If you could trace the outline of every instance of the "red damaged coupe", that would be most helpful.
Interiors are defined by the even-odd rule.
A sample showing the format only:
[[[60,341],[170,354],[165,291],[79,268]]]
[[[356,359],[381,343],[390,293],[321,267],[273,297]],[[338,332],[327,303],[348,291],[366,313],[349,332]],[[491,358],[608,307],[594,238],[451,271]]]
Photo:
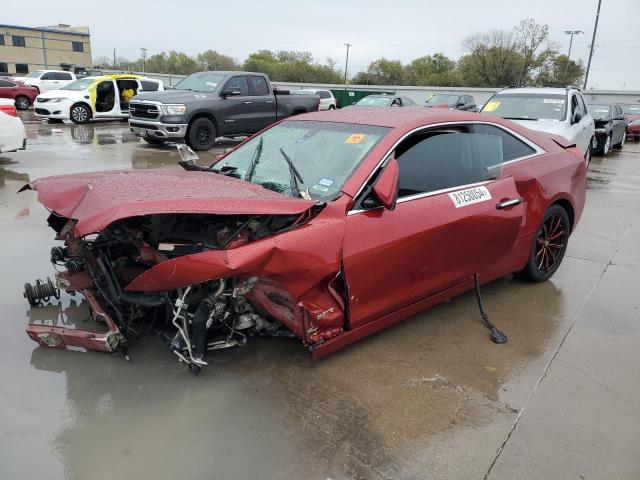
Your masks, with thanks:
[[[37,190],[38,199],[51,213],[48,222],[64,245],[54,246],[50,258],[58,270],[55,281],[25,285],[25,295],[33,306],[59,294],[59,288],[85,295],[95,320],[105,325],[102,333],[31,323],[26,330],[32,339],[47,347],[77,346],[102,351],[125,350],[128,334],[153,326],[174,353],[196,371],[207,363],[207,351],[244,344],[251,335],[298,337],[317,359],[446,299],[475,288],[484,322],[493,329],[493,341],[504,341],[483,312],[479,285],[514,272],[534,282],[546,281],[558,269],[585,202],[586,170],[583,153],[563,138],[536,132],[498,118],[460,111],[418,108],[350,109],[314,113],[283,120],[239,145],[208,168],[189,160],[181,162],[183,170],[115,171],[42,178],[23,188]]]

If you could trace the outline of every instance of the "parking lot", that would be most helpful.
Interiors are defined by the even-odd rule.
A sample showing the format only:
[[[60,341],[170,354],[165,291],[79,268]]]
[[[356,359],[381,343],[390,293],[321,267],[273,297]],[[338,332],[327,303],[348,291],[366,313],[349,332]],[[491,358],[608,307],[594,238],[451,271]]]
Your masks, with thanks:
[[[595,156],[589,169],[587,205],[561,268],[550,281],[534,285],[507,276],[485,287],[485,302],[492,319],[510,338],[505,345],[492,344],[481,322],[473,294],[464,294],[314,363],[301,343],[290,339],[252,339],[246,348],[220,351],[210,357],[211,367],[196,378],[150,333],[131,344],[129,362],[120,355],[91,352],[46,350],[34,344],[23,331],[28,319],[54,318],[60,324],[84,321],[87,306],[64,294],[60,306],[30,308],[22,295],[23,283],[54,274],[48,261],[54,233],[46,225],[47,213],[32,192],[16,193],[24,184],[43,176],[108,169],[178,168],[175,146],[151,147],[130,133],[126,122],[48,125],[28,111],[20,114],[28,131],[27,151],[0,155],[0,242],[4,263],[0,276],[3,327],[0,336],[0,462],[5,478],[143,479],[147,478],[382,479],[446,478],[465,479],[605,479],[639,478],[640,471],[639,401],[635,394],[640,388],[640,296],[640,144],[631,142],[604,158]],[[202,155],[203,164],[236,142],[229,141]]]

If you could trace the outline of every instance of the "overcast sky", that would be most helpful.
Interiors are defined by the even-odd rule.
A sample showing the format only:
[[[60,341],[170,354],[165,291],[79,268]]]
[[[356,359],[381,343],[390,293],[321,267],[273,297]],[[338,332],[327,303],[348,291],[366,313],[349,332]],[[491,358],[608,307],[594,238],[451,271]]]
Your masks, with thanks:
[[[454,59],[464,54],[461,40],[471,32],[495,29],[510,29],[526,16],[549,25],[552,37],[560,46],[560,51],[566,53],[569,43],[565,30],[584,30],[585,34],[574,37],[571,58],[583,58],[586,65],[598,0],[397,0],[393,1],[365,0],[327,0],[314,2],[270,0],[255,1],[175,0],[109,0],[97,3],[85,1],[59,0],[53,2],[19,0],[20,8],[2,9],[1,23],[30,26],[54,25],[60,23],[90,26],[94,56],[111,55],[115,46],[118,56],[134,59],[140,57],[139,47],[149,48],[148,55],[169,50],[183,51],[192,55],[208,49],[213,49],[243,61],[249,53],[262,49],[309,50],[319,62],[331,57],[344,67],[346,41],[351,43],[349,70],[351,74],[366,67],[369,62],[381,57],[400,60],[406,63],[419,56],[441,52]],[[589,85],[603,89],[640,89],[640,0],[603,0]]]

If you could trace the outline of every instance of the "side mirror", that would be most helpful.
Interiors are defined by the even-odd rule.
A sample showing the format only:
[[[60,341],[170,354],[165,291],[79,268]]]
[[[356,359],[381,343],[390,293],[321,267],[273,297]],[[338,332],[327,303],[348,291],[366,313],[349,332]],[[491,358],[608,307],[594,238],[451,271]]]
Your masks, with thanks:
[[[242,92],[241,91],[240,89],[234,88],[230,88],[228,89],[224,89],[220,92],[220,96],[225,98],[229,96],[240,96]]]
[[[397,202],[399,183],[399,165],[396,159],[392,158],[387,164],[377,180],[373,188],[373,193],[383,207],[389,210],[394,210]]]
[[[462,107],[466,105],[464,101],[458,101],[456,105],[458,107]]]

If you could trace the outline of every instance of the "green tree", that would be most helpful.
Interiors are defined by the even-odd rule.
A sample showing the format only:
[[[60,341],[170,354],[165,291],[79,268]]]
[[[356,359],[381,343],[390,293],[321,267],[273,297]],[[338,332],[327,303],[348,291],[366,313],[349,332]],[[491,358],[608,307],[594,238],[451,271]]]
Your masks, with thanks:
[[[232,57],[219,53],[213,50],[208,50],[197,55],[198,66],[203,70],[210,70],[231,71],[238,70],[241,68]]]
[[[461,85],[461,80],[456,69],[456,62],[450,59],[441,53],[437,53],[432,56],[428,55],[413,60],[410,64],[405,67],[405,76],[407,84],[416,85],[445,86],[456,86]]]
[[[403,85],[405,81],[405,71],[400,61],[382,58],[370,63],[365,72],[360,72],[353,78],[352,83],[357,84],[395,85]]]
[[[560,54],[553,57],[548,63],[548,67],[540,78],[538,84],[543,85],[581,85],[582,83],[585,71],[583,62],[581,60],[577,62],[569,59],[566,55]]]
[[[167,57],[166,66],[168,73],[187,75],[200,70],[197,62],[192,58],[183,52],[170,51]]]

